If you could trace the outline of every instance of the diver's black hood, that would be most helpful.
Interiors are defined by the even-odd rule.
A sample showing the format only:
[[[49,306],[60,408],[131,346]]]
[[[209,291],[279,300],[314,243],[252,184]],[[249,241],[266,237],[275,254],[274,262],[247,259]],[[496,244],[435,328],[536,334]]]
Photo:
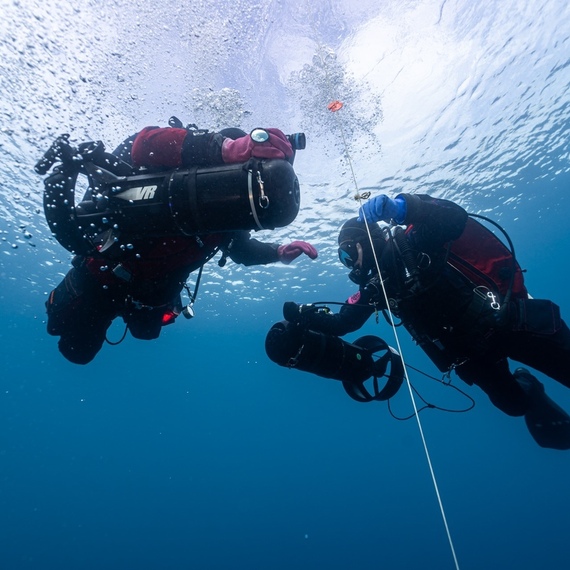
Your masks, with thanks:
[[[358,218],[351,218],[344,223],[339,233],[338,240],[339,246],[347,242],[358,243],[362,246],[363,252],[363,261],[362,268],[354,269],[350,272],[349,277],[353,282],[359,285],[365,285],[374,274],[376,269],[373,252],[370,242],[370,238],[365,223],[358,221]],[[368,226],[376,254],[379,260],[385,245],[385,240],[384,233],[377,223],[368,223]]]
[[[341,228],[338,238],[338,244],[348,241],[358,242],[362,245],[369,242],[368,234],[365,223],[360,221],[355,217],[346,221]],[[373,240],[379,238],[383,240],[383,232],[377,223],[367,223]]]

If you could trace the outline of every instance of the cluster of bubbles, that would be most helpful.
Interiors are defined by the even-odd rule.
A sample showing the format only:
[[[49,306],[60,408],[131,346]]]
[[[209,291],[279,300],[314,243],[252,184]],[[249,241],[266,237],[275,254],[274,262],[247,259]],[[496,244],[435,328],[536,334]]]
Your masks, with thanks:
[[[199,87],[192,90],[190,95],[193,108],[193,114],[192,121],[199,125],[206,125],[213,130],[220,130],[226,127],[241,127],[253,113],[246,108],[246,104],[243,96],[238,90],[226,87],[219,90],[208,88]]]
[[[319,46],[313,56],[312,61],[291,74],[288,85],[291,94],[298,103],[301,111],[302,127],[311,133],[312,138],[326,141],[329,154],[335,151],[341,154],[355,154],[366,148],[373,154],[379,155],[381,148],[380,142],[373,132],[383,118],[381,99],[364,85],[354,79],[339,60],[337,53],[329,46]],[[331,109],[331,103],[336,101],[342,102],[342,107],[338,110]]]

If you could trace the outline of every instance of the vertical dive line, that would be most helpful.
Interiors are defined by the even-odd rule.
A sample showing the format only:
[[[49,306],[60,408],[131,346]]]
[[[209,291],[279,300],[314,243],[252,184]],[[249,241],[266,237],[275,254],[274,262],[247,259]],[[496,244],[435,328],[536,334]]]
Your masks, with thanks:
[[[451,535],[440,492],[420,417],[409,377],[407,368],[395,323],[393,317],[392,313],[389,309],[389,305],[387,293],[374,246],[369,225],[365,217],[363,217],[375,264],[379,277],[394,336],[398,352],[401,357],[408,390],[412,404],[429,469],[441,514],[446,533],[456,570],[460,570],[453,541]],[[360,194],[354,168],[342,123],[336,116],[337,112],[342,109],[343,104],[338,101],[334,101],[329,104],[329,110],[333,113],[343,141],[345,155],[350,168],[351,173],[356,192],[355,198],[361,208],[363,196]],[[328,74],[326,61],[322,58],[324,72],[331,95],[333,92]]]
[[[451,535],[440,492],[424,432],[408,373],[408,370],[392,313],[389,309],[388,314],[394,337],[397,346],[397,350],[401,357],[408,390],[412,404],[429,469],[437,499],[446,533],[451,552],[454,560],[456,570],[459,570],[459,567],[454,545]],[[387,293],[380,269],[378,258],[375,251],[369,225],[365,217],[363,217],[368,236],[373,254],[375,264],[379,276],[386,307],[389,307]],[[359,203],[363,202],[359,194],[357,197]]]

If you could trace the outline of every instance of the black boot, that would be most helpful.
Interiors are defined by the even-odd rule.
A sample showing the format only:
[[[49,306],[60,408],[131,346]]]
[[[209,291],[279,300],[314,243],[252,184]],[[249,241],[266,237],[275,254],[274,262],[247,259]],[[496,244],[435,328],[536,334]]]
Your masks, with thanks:
[[[541,447],[562,450],[570,449],[570,416],[546,395],[543,384],[536,379],[526,368],[517,368],[513,374],[516,380],[528,396],[529,406],[524,418],[530,434]]]

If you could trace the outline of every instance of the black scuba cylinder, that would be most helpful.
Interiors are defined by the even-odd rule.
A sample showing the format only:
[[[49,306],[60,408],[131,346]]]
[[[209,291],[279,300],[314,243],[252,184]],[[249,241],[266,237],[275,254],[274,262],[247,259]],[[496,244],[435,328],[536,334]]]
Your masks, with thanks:
[[[269,160],[265,161],[252,161],[246,165],[236,164],[207,168],[194,168],[172,171],[168,173],[133,176],[115,181],[99,192],[105,197],[104,209],[99,205],[96,212],[89,212],[80,202],[76,213],[78,221],[98,225],[101,230],[107,229],[109,225],[116,225],[119,230],[130,233],[174,233],[190,235],[204,233],[243,230],[272,229],[285,226],[294,221],[299,209],[300,197],[298,180],[291,165],[286,160]]]
[[[92,242],[94,237],[110,229],[131,235],[191,235],[242,230],[275,229],[290,224],[298,214],[300,203],[300,193],[298,180],[291,164],[284,160],[252,160],[244,164],[234,164],[205,168],[194,168],[130,176],[119,176],[97,164],[86,162],[81,169],[89,178],[89,199],[81,202],[74,209],[74,193],[79,169],[64,165],[45,181],[44,210],[50,228],[63,247],[75,253],[84,253],[93,249]]]

